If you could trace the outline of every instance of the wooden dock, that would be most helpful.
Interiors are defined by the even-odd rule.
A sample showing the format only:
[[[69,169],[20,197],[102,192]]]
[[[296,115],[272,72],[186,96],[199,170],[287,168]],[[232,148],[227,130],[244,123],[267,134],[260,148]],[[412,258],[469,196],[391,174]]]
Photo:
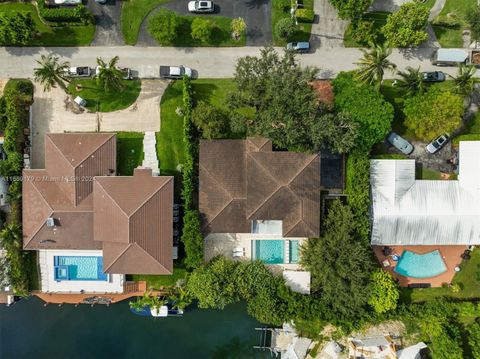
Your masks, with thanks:
[[[134,297],[143,296],[147,288],[145,280],[136,282],[125,282],[124,287],[124,293],[52,293],[48,293],[37,291],[31,293],[42,300],[47,304],[51,303],[54,304],[92,304],[87,302],[84,300],[94,297],[99,299],[101,303],[93,303],[96,304],[106,304],[115,303]]]

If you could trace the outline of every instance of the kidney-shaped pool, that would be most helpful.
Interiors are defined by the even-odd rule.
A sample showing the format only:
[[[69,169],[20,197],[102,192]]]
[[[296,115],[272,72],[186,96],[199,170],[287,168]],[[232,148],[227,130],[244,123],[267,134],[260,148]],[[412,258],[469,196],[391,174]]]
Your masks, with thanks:
[[[394,270],[397,273],[404,276],[415,278],[427,278],[434,277],[447,271],[447,268],[439,251],[436,250],[425,254],[419,254],[409,251],[404,251],[401,256]]]

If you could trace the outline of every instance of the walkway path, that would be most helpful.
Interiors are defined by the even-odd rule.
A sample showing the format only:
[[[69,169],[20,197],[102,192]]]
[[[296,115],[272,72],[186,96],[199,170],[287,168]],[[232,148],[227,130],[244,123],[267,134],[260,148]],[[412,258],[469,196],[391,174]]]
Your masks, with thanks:
[[[147,131],[144,135],[143,144],[144,158],[142,162],[142,167],[151,168],[153,176],[160,176],[159,164],[157,156],[156,145],[156,141],[155,132]]]
[[[311,30],[311,37],[310,41],[315,48],[334,48],[343,47],[343,36],[349,22],[339,18],[337,10],[332,6],[328,0],[315,0],[314,3],[315,21]]]
[[[96,57],[110,58],[114,55],[120,56],[120,65],[131,67],[134,71],[135,76],[142,78],[159,78],[159,64],[182,64],[191,67],[198,72],[199,78],[226,78],[233,77],[237,60],[241,57],[248,56],[259,56],[261,47],[223,48],[181,48],[159,47],[140,47],[122,46],[120,47],[83,47],[33,48],[29,47],[19,48],[0,48],[0,78],[14,78],[32,76],[34,68],[38,66],[35,60],[39,58],[41,54],[54,53],[73,63],[94,66]],[[333,51],[329,48],[320,48],[313,53],[297,56],[303,66],[316,66],[321,69],[320,78],[332,78],[340,71],[356,69],[356,63],[362,55],[360,50],[355,48],[337,48]],[[419,67],[426,71],[439,69],[430,63],[430,58],[436,48],[423,47],[416,49],[408,49],[394,50],[389,60],[398,65],[399,70],[405,70],[406,66]],[[456,67],[443,67],[442,71],[452,74],[456,73]],[[63,103],[63,98],[61,94],[59,102]],[[393,76],[388,72],[387,78]],[[276,49],[282,53],[284,49]]]
[[[429,20],[430,22],[434,20],[439,15],[443,8],[446,2],[446,0],[436,0],[435,4],[433,6],[430,10]]]
[[[96,25],[94,38],[91,44],[93,46],[119,46],[124,45],[123,37],[120,26],[121,20],[121,10],[122,2],[118,0],[107,0],[106,4],[100,4],[90,0],[87,5],[94,15]]]

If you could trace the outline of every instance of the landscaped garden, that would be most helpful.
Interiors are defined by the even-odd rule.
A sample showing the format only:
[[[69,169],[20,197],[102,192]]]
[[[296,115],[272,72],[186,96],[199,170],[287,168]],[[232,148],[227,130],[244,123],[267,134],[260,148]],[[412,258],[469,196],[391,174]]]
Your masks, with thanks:
[[[192,16],[190,15],[182,16],[170,10],[162,9],[148,19],[148,24],[147,28],[152,37],[162,46],[244,46],[246,41],[245,34],[245,24],[239,33],[237,37],[233,36],[233,26],[236,20],[227,17],[215,16]]]
[[[139,132],[119,132],[116,134],[117,140],[117,174],[123,176],[129,176],[133,175],[134,169],[142,164],[144,154],[143,151],[143,142],[144,134]]]
[[[295,25],[295,21],[292,19],[291,6],[295,6],[295,0],[272,0],[272,20],[272,32],[274,45],[279,46],[284,46],[287,42],[304,41],[309,41],[313,20],[314,22],[313,0],[308,0],[298,1],[299,4],[303,4],[304,5],[298,8],[296,14],[298,25]]]
[[[179,267],[174,267],[172,275],[131,275],[127,276],[127,280],[136,281],[147,281],[147,289],[153,289],[158,290],[165,289],[165,287],[170,287],[176,285],[177,281],[186,279],[187,272],[185,268]]]
[[[85,23],[80,21],[76,22],[56,22],[43,20],[39,17],[37,9],[33,4],[27,3],[16,3],[0,3],[0,11],[10,16],[19,16],[23,15],[28,17],[27,20],[22,22],[24,27],[23,34],[30,32],[32,34],[26,36],[19,41],[13,42],[20,32],[15,35],[6,37],[12,39],[1,45],[30,46],[82,46],[89,45],[93,38],[95,30],[95,26],[87,19]],[[28,19],[29,17],[32,21],[31,26]]]
[[[110,112],[125,109],[132,105],[137,99],[141,90],[141,80],[122,80],[120,91],[107,91],[99,85],[95,79],[74,79],[69,83],[68,88],[69,93],[74,97],[79,96],[87,101],[86,108],[91,111]]]

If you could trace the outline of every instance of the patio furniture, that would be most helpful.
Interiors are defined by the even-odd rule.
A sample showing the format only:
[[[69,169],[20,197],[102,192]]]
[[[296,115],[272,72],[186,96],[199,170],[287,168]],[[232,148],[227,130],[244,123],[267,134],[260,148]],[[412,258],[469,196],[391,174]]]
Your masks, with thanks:
[[[431,286],[431,284],[429,283],[410,283],[409,285],[408,283],[408,288],[430,288]]]
[[[392,254],[394,255],[391,255],[393,261],[397,262],[400,258],[401,257],[397,254]]]
[[[385,259],[382,263],[383,267],[387,268],[391,266],[389,265],[391,265],[389,260],[387,259]]]
[[[469,260],[471,257],[470,252],[469,250],[465,250],[463,254],[462,252],[461,258],[465,260]]]
[[[383,248],[383,252],[384,256],[388,256],[391,255],[392,251],[393,251],[391,247],[386,246],[384,247]]]

